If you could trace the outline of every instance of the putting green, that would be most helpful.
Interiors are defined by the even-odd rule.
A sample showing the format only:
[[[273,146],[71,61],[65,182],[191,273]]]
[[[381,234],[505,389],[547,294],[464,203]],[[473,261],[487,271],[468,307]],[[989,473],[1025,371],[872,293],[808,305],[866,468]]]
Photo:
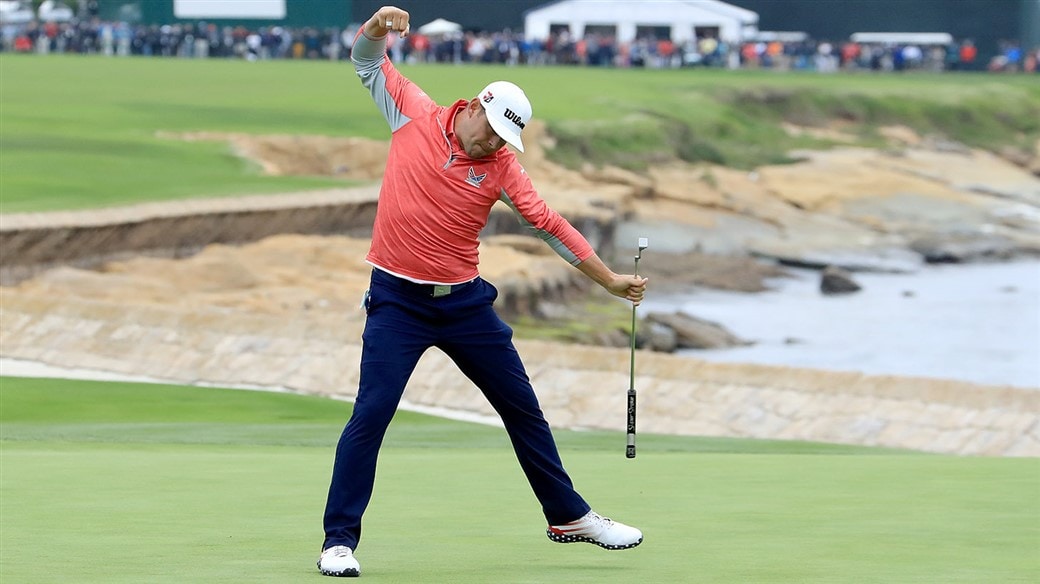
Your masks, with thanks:
[[[647,541],[634,551],[609,552],[585,545],[557,545],[543,537],[544,521],[500,430],[401,412],[393,425],[381,457],[376,494],[365,520],[365,537],[358,552],[366,582],[503,582],[1025,582],[1040,579],[1040,460],[961,458],[820,445],[643,437],[638,459],[623,458],[623,433],[558,433],[565,462],[581,491],[599,511],[643,528]],[[0,378],[0,514],[0,582],[139,583],[294,582],[319,578],[314,563],[321,540],[320,521],[334,444],[350,405],[297,395],[154,385]]]

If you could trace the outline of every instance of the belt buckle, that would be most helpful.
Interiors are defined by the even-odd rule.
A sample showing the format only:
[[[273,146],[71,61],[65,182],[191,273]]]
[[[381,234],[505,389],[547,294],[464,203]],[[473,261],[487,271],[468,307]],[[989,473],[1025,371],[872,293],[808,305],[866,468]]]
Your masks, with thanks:
[[[432,296],[436,298],[446,296],[452,293],[452,285],[433,285],[433,291]]]

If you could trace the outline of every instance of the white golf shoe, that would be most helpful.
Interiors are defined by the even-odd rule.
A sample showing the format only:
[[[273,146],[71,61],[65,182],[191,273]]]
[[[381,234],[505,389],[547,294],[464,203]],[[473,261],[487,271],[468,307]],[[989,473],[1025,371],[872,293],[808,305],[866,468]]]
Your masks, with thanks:
[[[609,550],[619,550],[632,548],[640,544],[643,539],[641,531],[632,527],[601,516],[590,510],[586,515],[579,519],[563,525],[551,525],[547,528],[546,535],[553,541],[559,543],[572,543],[581,542],[594,544]]]
[[[351,548],[344,546],[333,546],[323,551],[317,563],[321,574],[328,576],[343,577],[356,577],[360,576],[360,567],[358,561],[353,556]]]

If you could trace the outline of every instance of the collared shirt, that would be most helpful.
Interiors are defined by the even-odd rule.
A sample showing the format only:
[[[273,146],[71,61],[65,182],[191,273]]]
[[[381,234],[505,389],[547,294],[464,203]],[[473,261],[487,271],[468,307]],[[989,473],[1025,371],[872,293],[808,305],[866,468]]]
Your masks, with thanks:
[[[401,74],[386,56],[386,41],[357,34],[351,57],[359,76],[392,130],[391,145],[379,197],[371,245],[365,260],[379,269],[421,283],[458,284],[478,277],[478,235],[487,222],[493,204],[500,200],[513,209],[519,220],[572,265],[578,265],[594,253],[590,244],[573,226],[543,201],[512,151],[503,148],[484,158],[469,158],[459,144],[454,132],[454,116],[469,103],[462,99],[449,106],[439,106],[417,86]]]

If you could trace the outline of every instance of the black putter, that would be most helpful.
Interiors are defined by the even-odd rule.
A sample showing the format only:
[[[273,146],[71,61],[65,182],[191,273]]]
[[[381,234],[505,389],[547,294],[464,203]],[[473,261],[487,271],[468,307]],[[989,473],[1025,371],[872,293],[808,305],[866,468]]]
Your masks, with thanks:
[[[635,458],[636,454],[635,438],[636,434],[636,391],[634,387],[636,336],[636,304],[632,305],[632,317],[630,339],[630,384],[627,394],[627,435],[626,458]],[[638,252],[634,259],[635,263],[634,275],[638,276],[638,264],[641,257],[641,252],[648,247],[648,239],[641,237],[638,241]]]

